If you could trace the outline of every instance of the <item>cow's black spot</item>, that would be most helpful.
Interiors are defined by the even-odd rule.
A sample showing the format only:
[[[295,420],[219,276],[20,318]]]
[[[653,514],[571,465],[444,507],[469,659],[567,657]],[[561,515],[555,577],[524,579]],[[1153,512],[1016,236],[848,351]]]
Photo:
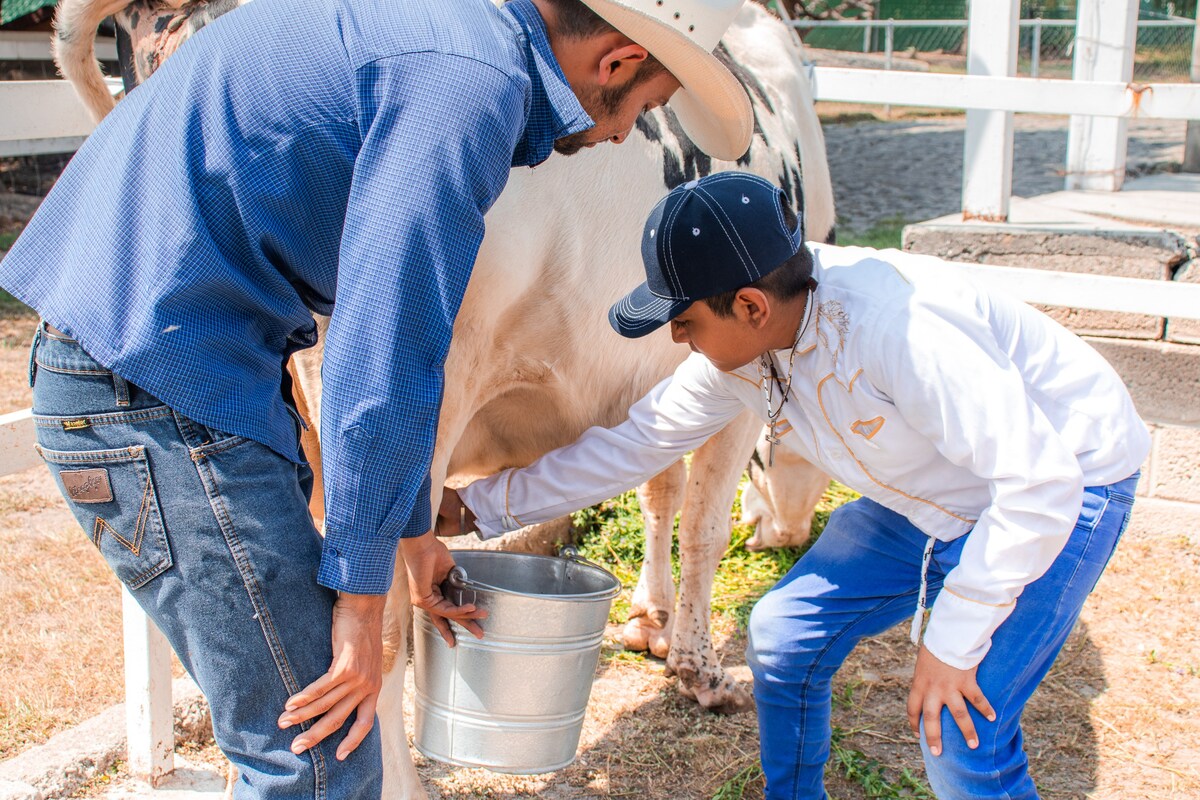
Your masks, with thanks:
[[[664,115],[668,128],[678,141],[680,145],[680,152],[682,159],[682,167],[681,171],[685,180],[690,180],[710,174],[712,170],[712,162],[710,157],[698,148],[686,134],[676,115],[669,107],[664,107]]]
[[[174,18],[170,16],[160,16],[155,20],[154,29],[156,34],[160,34],[164,32],[170,24]]]
[[[830,230],[824,241],[828,244],[836,244],[836,226],[831,226]]]
[[[717,57],[749,92],[754,97],[774,115],[776,111],[763,86],[753,74],[746,70],[744,66],[735,61],[723,41],[714,53]]]
[[[685,182],[682,164],[680,158],[669,148],[664,147],[664,159],[663,163],[664,169],[664,184],[669,190]]]
[[[647,112],[638,116],[635,122],[635,126],[647,140],[658,143],[662,143],[662,135],[661,130],[655,117]]]

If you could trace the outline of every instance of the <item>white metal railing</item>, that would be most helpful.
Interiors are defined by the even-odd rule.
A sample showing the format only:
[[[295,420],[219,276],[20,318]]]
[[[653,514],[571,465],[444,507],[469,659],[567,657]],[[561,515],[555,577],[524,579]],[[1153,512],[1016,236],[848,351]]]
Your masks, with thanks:
[[[28,61],[35,62],[52,60],[51,37],[46,31],[0,31],[0,61]],[[97,36],[95,43],[96,59],[103,61],[118,61],[116,42],[114,37]]]
[[[938,28],[967,30],[969,23],[966,19],[890,19],[790,20],[790,24],[797,30],[847,30],[862,29],[863,34],[861,52],[869,53],[874,51],[873,43],[875,31],[882,29],[884,33],[883,51],[886,70],[892,67],[895,48],[895,32],[899,30]],[[1018,20],[1019,28],[1030,31],[1030,77],[1039,77],[1043,33],[1046,28],[1057,29],[1075,28],[1078,22],[1073,19],[1054,19],[1031,18]],[[1168,19],[1150,20],[1138,20],[1137,29],[1166,29],[1175,28],[1185,32],[1196,26],[1196,21],[1188,18],[1174,17]]]

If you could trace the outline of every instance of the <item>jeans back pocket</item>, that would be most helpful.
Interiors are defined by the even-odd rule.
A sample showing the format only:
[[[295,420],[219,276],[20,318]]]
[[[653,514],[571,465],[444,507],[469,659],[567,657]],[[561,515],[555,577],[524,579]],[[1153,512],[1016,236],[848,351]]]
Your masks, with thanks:
[[[38,451],[49,467],[73,513],[118,578],[131,589],[139,588],[168,569],[173,563],[151,471],[144,447],[140,445],[111,450],[59,451],[38,446]]]

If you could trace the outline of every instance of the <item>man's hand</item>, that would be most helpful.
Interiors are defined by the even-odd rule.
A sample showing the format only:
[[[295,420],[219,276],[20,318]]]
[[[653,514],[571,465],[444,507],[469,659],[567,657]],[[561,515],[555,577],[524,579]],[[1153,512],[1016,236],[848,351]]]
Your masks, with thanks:
[[[483,630],[475,620],[487,618],[487,611],[477,609],[473,604],[455,605],[441,594],[440,585],[455,564],[446,546],[437,539],[435,533],[431,531],[421,536],[401,539],[400,546],[405,561],[411,599],[414,606],[425,609],[448,646],[453,647],[455,643],[454,636],[447,619],[453,619],[478,638],[483,639]]]
[[[377,701],[382,682],[383,645],[382,632],[386,595],[357,595],[342,593],[335,602],[332,619],[333,663],[324,675],[288,699],[278,723],[282,729],[319,717],[319,721],[293,739],[292,752],[300,754],[340,729],[352,712],[356,713],[355,721],[337,750],[336,757],[342,761],[362,742],[373,726]]]
[[[457,491],[448,487],[444,487],[435,528],[436,536],[447,537],[465,534],[475,529],[475,515],[462,501]]]
[[[919,722],[924,718],[925,734],[931,753],[936,757],[942,753],[941,709],[948,706],[970,749],[976,749],[980,743],[966,704],[967,700],[992,723],[996,720],[996,714],[976,682],[977,667],[969,670],[959,670],[939,660],[922,644],[919,651],[907,705],[908,720],[915,735],[920,736]]]

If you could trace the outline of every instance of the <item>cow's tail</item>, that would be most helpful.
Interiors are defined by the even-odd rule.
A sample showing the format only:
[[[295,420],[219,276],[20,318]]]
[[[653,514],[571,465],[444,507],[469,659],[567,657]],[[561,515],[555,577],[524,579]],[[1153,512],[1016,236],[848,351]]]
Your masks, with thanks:
[[[101,21],[126,6],[129,0],[60,0],[55,15],[53,45],[54,60],[61,75],[70,82],[97,124],[114,107],[115,102],[106,84],[95,54],[94,42],[97,29]]]

